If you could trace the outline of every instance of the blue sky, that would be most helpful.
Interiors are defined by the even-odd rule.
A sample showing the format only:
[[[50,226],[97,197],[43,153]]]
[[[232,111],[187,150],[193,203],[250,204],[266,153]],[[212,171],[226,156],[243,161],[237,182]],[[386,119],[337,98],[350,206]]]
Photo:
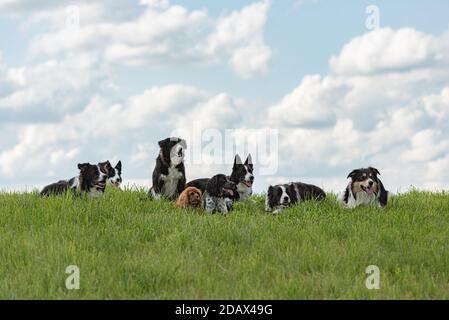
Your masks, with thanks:
[[[219,129],[279,129],[278,170],[275,174],[258,178],[257,189],[261,192],[268,183],[296,179],[305,179],[331,189],[344,188],[347,171],[355,167],[374,165],[379,167],[394,190],[403,190],[412,185],[429,189],[446,187],[446,180],[437,173],[449,166],[446,142],[449,138],[444,121],[447,100],[445,89],[449,87],[448,58],[449,3],[445,1],[301,1],[169,1],[148,1],[143,5],[136,1],[98,1],[95,6],[83,1],[44,1],[39,5],[32,1],[20,0],[12,4],[8,1],[0,1],[0,120],[0,133],[4,138],[0,145],[0,186],[39,185],[76,174],[77,161],[124,160],[127,180],[146,185],[156,154],[156,142],[177,129],[185,129],[195,119]],[[63,32],[68,6],[80,7],[80,33],[66,38]],[[370,31],[365,28],[366,8],[371,4],[380,8],[380,30]],[[228,168],[228,164],[205,166],[197,163],[192,166],[190,177],[206,176]],[[147,29],[138,22],[144,13],[156,20],[161,17],[172,23],[169,31],[157,26]],[[407,177],[393,177],[407,164]],[[125,27],[127,23],[136,25],[136,36]],[[173,13],[175,6],[184,10],[180,17]],[[243,36],[232,32],[233,28],[249,32]],[[101,33],[105,25],[115,34]],[[437,142],[426,150],[424,141]],[[163,53],[150,53],[160,45]],[[98,40],[89,33],[99,31]],[[89,122],[96,130],[81,125]],[[224,28],[219,27],[222,20],[228,21]]]

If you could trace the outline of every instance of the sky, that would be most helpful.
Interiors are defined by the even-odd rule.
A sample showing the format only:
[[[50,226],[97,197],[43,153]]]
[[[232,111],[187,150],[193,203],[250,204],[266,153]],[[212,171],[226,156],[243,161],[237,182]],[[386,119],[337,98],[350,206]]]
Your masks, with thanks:
[[[188,150],[186,169],[187,178],[209,177],[217,173],[230,173],[234,154],[238,153],[244,158],[251,152],[256,171],[255,192],[264,192],[269,184],[296,181],[315,183],[330,192],[345,189],[348,174],[352,169],[370,166],[378,168],[386,188],[398,193],[413,188],[434,190],[449,188],[449,154],[449,1],[355,1],[332,0],[177,1],[161,0],[58,1],[0,0],[0,190],[30,190],[58,180],[76,176],[79,162],[122,161],[124,184],[148,187],[158,150],[157,142],[169,136],[181,136],[187,140]]]

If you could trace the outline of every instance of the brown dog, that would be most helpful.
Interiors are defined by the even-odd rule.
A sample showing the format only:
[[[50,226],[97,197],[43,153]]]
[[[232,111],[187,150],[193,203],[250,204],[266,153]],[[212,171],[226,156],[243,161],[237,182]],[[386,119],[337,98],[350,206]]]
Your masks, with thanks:
[[[202,195],[201,191],[197,188],[193,187],[188,187],[182,192],[176,202],[176,206],[180,208],[192,207],[196,208],[200,208],[202,205],[201,197]]]

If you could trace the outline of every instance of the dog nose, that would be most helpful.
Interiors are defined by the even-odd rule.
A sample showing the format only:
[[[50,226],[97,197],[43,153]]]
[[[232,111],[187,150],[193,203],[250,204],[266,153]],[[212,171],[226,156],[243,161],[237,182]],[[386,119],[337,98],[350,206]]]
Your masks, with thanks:
[[[283,203],[287,203],[289,199],[287,198],[289,197],[284,197],[283,199]]]
[[[254,176],[250,176],[250,181],[253,182],[254,180]]]

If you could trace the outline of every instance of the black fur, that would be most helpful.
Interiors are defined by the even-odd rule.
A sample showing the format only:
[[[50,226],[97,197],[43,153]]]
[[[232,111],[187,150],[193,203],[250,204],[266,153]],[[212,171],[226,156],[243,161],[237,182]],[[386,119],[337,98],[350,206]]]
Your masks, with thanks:
[[[185,185],[185,188],[192,187],[194,187],[200,190],[203,194],[206,190],[207,185],[210,179],[211,178],[199,178],[201,179],[196,179],[189,182]]]
[[[227,178],[236,184],[239,193],[239,186],[242,188],[245,182],[250,184],[251,188],[247,194],[239,194],[239,199],[244,199],[248,195],[252,195],[252,185],[254,181],[254,177],[253,173],[254,167],[250,160],[250,155],[243,164],[241,161],[239,155],[235,156],[231,175]],[[201,178],[190,181],[186,184],[186,188],[189,187],[194,187],[200,189],[203,194],[206,190],[206,186],[210,179],[208,178]],[[249,176],[248,182],[246,180],[247,176]]]
[[[75,178],[73,178],[69,180],[61,180],[55,183],[48,185],[44,187],[40,194],[42,198],[43,197],[44,197],[52,195],[58,195],[63,194],[69,190],[70,189],[73,191],[76,191],[76,188],[71,188],[73,184]]]
[[[168,138],[158,142],[160,148],[160,152],[156,160],[156,164],[153,172],[152,179],[153,184],[149,194],[152,196],[162,196],[171,199],[176,199],[182,192],[185,188],[186,179],[185,176],[185,167],[183,161],[176,165],[172,163],[171,154],[172,148],[179,144],[181,145],[183,149],[186,149],[186,142],[179,138]],[[170,182],[176,184],[176,187],[171,190],[167,190],[164,186],[168,187],[168,183],[165,177],[169,176],[170,170],[178,176],[173,178]]]
[[[89,163],[78,164],[79,176],[68,180],[62,180],[44,187],[40,194],[43,197],[54,195],[59,195],[69,190],[73,191],[75,193],[80,194],[97,192],[104,193],[106,185],[106,181],[109,171],[112,167],[108,160],[97,165],[92,165]]]
[[[112,168],[112,165],[109,169],[108,167],[108,181],[111,185],[115,187],[119,187],[121,184],[123,180],[122,179],[122,165],[121,161],[118,161],[118,162],[114,168]]]
[[[379,203],[381,207],[385,207],[387,205],[388,201],[388,192],[385,188],[382,182],[379,179],[379,195],[378,197]]]
[[[272,186],[268,188],[266,203],[267,211],[272,211],[277,209],[281,209],[287,207],[297,204],[298,202],[312,200],[320,201],[325,199],[326,195],[324,191],[320,188],[316,186],[299,182],[294,182],[294,183]]]
[[[212,212],[217,211],[223,213],[227,213],[232,210],[234,201],[238,200],[238,196],[237,187],[235,183],[229,180],[229,178],[222,174],[220,174],[213,177],[209,180],[207,184],[206,189],[204,200],[204,206],[207,212]]]
[[[367,179],[371,179],[373,181],[377,183],[378,187],[377,193],[375,195],[380,206],[385,207],[388,201],[388,192],[385,188],[382,182],[379,178],[380,172],[379,170],[373,167],[364,168],[356,169],[352,170],[347,177],[352,180],[345,190],[342,199],[343,203],[347,205],[349,201],[351,195],[357,201],[357,194],[354,194],[353,189],[354,183],[364,181]]]
[[[217,197],[225,197],[235,198],[236,196],[236,186],[229,178],[222,174],[218,174],[211,178],[208,182],[206,188],[206,192],[210,195]],[[232,190],[233,194],[231,195],[225,192],[225,188],[226,189]]]

